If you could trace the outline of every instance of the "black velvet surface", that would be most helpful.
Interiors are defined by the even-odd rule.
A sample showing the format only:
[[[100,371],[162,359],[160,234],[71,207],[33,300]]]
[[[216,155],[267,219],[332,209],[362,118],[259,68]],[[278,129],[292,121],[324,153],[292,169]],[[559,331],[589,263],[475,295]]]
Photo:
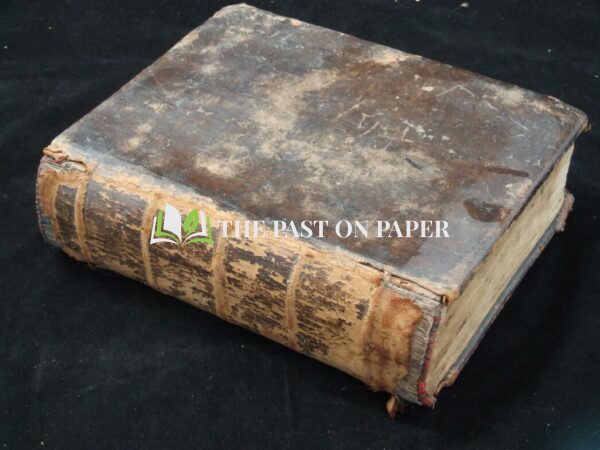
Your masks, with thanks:
[[[384,412],[385,394],[375,394],[347,375],[122,277],[92,270],[45,243],[38,232],[34,206],[34,183],[41,149],[65,128],[93,108],[226,3],[214,1],[55,1],[2,2],[0,9],[0,213],[2,230],[0,259],[0,448],[380,448],[414,447],[435,448],[592,448],[600,446],[600,314],[599,310],[600,212],[600,133],[596,127],[579,138],[567,185],[577,198],[565,232],[556,236],[528,273],[454,385],[441,393],[436,409],[415,408],[391,421]],[[287,1],[254,1],[253,5],[465,68],[559,98],[585,111],[595,126],[600,116],[600,9],[595,1],[469,1],[465,8],[460,1],[357,0],[300,2]]]

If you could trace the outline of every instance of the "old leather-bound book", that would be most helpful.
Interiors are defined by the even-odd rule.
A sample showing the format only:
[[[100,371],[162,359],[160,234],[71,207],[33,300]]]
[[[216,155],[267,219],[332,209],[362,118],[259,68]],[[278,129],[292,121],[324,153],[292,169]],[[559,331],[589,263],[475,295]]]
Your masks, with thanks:
[[[522,276],[557,229],[562,228],[573,199],[564,189],[574,140],[586,123],[586,115],[558,100],[443,64],[245,5],[222,9],[104,102],[60,135],[44,151],[37,183],[39,221],[45,238],[79,260],[119,272],[357,377],[373,389],[392,393],[388,408],[393,413],[399,399],[431,406],[440,388],[451,384]],[[294,234],[289,224],[322,223],[320,232]]]

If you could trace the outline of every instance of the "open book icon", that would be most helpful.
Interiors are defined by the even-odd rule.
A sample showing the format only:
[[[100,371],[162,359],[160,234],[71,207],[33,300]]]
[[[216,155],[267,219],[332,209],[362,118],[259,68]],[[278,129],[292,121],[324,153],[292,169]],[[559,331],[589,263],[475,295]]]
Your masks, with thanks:
[[[171,243],[179,245],[184,245],[192,243],[202,243],[213,244],[212,232],[211,228],[210,219],[203,211],[193,210],[188,213],[182,223],[182,217],[177,209],[170,204],[166,204],[164,211],[159,209],[153,220],[151,239],[150,244],[161,243],[159,242]]]

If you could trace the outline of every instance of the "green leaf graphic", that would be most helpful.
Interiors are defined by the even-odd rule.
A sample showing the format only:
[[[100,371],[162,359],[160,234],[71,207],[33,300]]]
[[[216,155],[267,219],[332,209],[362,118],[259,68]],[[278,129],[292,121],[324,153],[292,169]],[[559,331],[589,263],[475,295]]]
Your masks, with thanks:
[[[206,216],[206,221],[207,237],[196,237],[184,242],[184,246],[185,245],[193,243],[205,243],[210,245],[214,245],[214,241],[212,237],[212,230],[211,226],[210,217]]]
[[[197,229],[199,223],[199,219],[198,210],[191,210],[193,211],[189,212],[185,218],[183,225],[183,229],[186,234],[189,234],[193,232]]]

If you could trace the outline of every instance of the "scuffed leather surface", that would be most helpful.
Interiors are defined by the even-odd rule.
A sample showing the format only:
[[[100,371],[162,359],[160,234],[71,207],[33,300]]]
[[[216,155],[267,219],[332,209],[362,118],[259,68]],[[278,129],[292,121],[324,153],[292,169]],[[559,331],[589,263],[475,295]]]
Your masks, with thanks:
[[[58,138],[56,144],[73,145],[118,157],[167,178],[189,186],[231,208],[241,210],[258,219],[327,220],[332,223],[325,241],[347,249],[376,264],[391,266],[396,274],[419,282],[438,293],[453,298],[586,122],[584,114],[560,101],[417,56],[243,5],[227,7],[189,34],[161,58]],[[451,239],[426,238],[384,239],[374,237],[376,220],[448,220]],[[341,239],[331,231],[339,220],[371,221],[371,238]]]

